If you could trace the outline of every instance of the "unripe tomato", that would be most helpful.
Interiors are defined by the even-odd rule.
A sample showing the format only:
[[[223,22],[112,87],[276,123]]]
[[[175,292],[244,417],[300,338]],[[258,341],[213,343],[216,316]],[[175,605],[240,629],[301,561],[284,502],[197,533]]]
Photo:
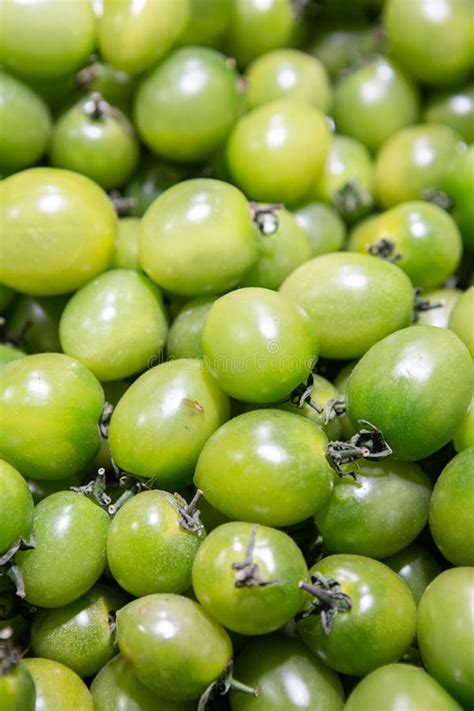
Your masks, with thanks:
[[[210,309],[215,300],[213,297],[202,297],[187,302],[182,308],[171,325],[169,330],[167,344],[168,359],[189,358],[199,358],[203,356],[201,341],[201,337],[204,324]]]
[[[458,427],[453,438],[453,441],[456,451],[459,452],[469,447],[474,447],[474,395],[467,412]]]
[[[423,120],[429,123],[443,124],[451,128],[462,136],[466,143],[470,143],[474,142],[474,85],[470,84],[458,89],[451,89],[433,94],[429,99],[424,113]]]
[[[140,223],[140,219],[136,217],[125,217],[119,219],[115,251],[109,266],[110,269],[125,269],[141,271],[139,261],[138,250]]]
[[[473,318],[474,310],[474,285],[463,293],[454,307],[449,319],[449,328],[459,337],[469,350],[474,359],[474,322]]]
[[[311,256],[315,257],[327,253],[339,251],[344,243],[346,235],[346,228],[343,221],[335,209],[322,203],[310,202],[294,210],[294,215],[298,224],[305,232],[309,239],[311,250]]]
[[[7,337],[19,342],[28,353],[35,353],[50,352],[57,353],[61,352],[61,345],[59,339],[59,323],[61,315],[67,302],[67,296],[39,297],[24,295],[19,295],[9,313],[6,328]]]
[[[454,203],[452,214],[461,232],[465,246],[470,252],[474,252],[474,202],[472,199],[472,176],[474,172],[474,146],[470,146],[466,150],[461,152],[453,158],[448,169],[444,175],[441,184],[441,188]]]
[[[10,546],[21,538],[25,541],[29,540],[32,531],[34,502],[26,482],[17,470],[5,461],[0,460],[0,488],[1,492],[0,503],[0,557],[8,550]]]
[[[30,673],[23,663],[7,671],[1,670],[0,675],[0,708],[10,711],[35,711],[35,706],[36,694],[34,681]]]
[[[419,544],[415,542],[405,548],[394,555],[384,559],[383,562],[398,574],[407,584],[418,606],[421,598],[429,583],[442,572],[442,567],[430,552]]]
[[[34,657],[24,659],[22,663],[30,673],[33,679],[36,691],[36,711],[40,709],[74,709],[78,711],[95,711],[91,696],[87,687],[79,676],[62,664],[48,659]]]
[[[190,12],[188,20],[184,30],[180,35],[178,40],[178,44],[186,46],[207,46],[220,48],[229,29],[232,18],[234,0],[220,0],[216,4],[215,0],[189,0],[189,8]]]

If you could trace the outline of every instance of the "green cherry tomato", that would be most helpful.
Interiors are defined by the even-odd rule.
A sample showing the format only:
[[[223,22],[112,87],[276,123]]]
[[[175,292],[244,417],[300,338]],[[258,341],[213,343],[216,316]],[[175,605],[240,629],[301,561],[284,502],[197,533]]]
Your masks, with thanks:
[[[404,549],[382,561],[384,563],[398,574],[407,584],[417,604],[418,604],[425,590],[431,581],[441,573],[442,569],[437,560],[432,556],[430,552],[417,543],[412,543]]]
[[[132,594],[138,597],[154,593],[181,593],[191,586],[192,563],[205,532],[186,529],[182,524],[182,518],[179,508],[187,505],[166,492],[154,490],[141,492],[126,503],[118,512],[111,524],[107,541],[107,559],[111,573],[120,586]]]
[[[49,138],[51,126],[51,120],[49,110],[43,100],[26,84],[2,71],[0,75],[0,97],[2,116],[0,127],[0,144],[2,148],[0,159],[0,170],[7,173],[20,170],[37,162],[45,152]]]
[[[300,640],[275,634],[250,641],[239,655],[235,667],[235,675],[238,680],[257,691],[257,697],[237,692],[231,692],[230,698],[232,711],[341,711],[344,704],[344,697],[341,683],[337,675],[326,667],[307,650]]]
[[[315,573],[337,581],[340,585],[341,591],[350,597],[352,604],[351,610],[337,612],[329,634],[324,634],[319,616],[311,615],[297,623],[297,630],[311,651],[322,661],[336,671],[353,676],[364,676],[378,667],[399,659],[409,647],[415,635],[416,621],[416,605],[408,587],[404,581],[385,565],[373,559],[356,555],[334,555],[325,558],[310,569],[310,574]]]
[[[209,311],[202,334],[202,346],[206,364],[224,391],[229,395],[245,402],[272,403],[287,397],[297,385],[305,381],[315,363],[318,353],[318,340],[316,328],[304,310],[276,292],[266,289],[250,287],[236,290],[216,300]]]
[[[106,562],[106,541],[109,524],[109,517],[105,512],[89,499],[80,493],[68,491],[63,491],[50,495],[35,507],[34,518],[34,528],[36,539],[35,549],[17,553],[15,558],[24,581],[27,601],[34,605],[49,608],[61,607],[78,599],[91,588],[103,572]]]
[[[24,664],[21,664],[7,671],[2,669],[0,673],[0,707],[6,711],[35,711],[35,704],[36,696],[35,685],[32,677],[27,668]]]
[[[371,209],[373,202],[373,163],[368,150],[362,143],[350,137],[339,135],[333,135],[326,163],[322,174],[313,188],[313,198],[332,205],[337,208],[340,214],[347,219],[354,219]]]
[[[384,27],[387,35],[389,52],[419,81],[432,85],[451,85],[464,80],[473,66],[473,28],[472,3],[468,0],[444,0],[440,3],[434,3],[430,0],[418,0],[414,3],[403,0],[389,0],[384,7]]]
[[[310,244],[312,257],[340,250],[345,241],[346,235],[346,229],[343,221],[335,209],[322,203],[314,202],[310,202],[294,210],[294,215],[298,224],[304,231],[308,237]]]
[[[347,399],[347,410],[350,421],[357,428],[359,420],[367,420],[382,431],[395,456],[403,460],[417,460],[428,456],[439,449],[450,440],[468,409],[472,395],[473,379],[472,359],[465,346],[451,331],[430,326],[413,326],[389,335],[371,348],[356,366],[349,381]]]
[[[128,216],[138,217],[142,217],[148,208],[157,197],[167,189],[189,176],[190,171],[189,167],[182,164],[174,165],[154,158],[145,162],[135,174],[124,191],[125,197],[132,198],[134,204],[128,211]]]
[[[132,270],[113,269],[102,274],[75,293],[65,308],[60,321],[60,341],[65,353],[79,360],[100,380],[118,380],[132,375],[145,369],[152,359],[160,352],[166,341],[167,320],[159,289],[144,276]]]
[[[242,117],[235,126],[229,138],[226,149],[226,159],[231,178],[250,198],[264,202],[282,202],[291,206],[307,199],[313,185],[321,173],[327,156],[330,140],[329,127],[323,114],[317,109],[300,101],[284,99],[259,106]]]
[[[139,260],[138,250],[140,225],[140,219],[137,217],[125,217],[119,219],[115,251],[109,266],[110,269],[125,269],[141,271]]]
[[[331,382],[319,375],[312,375],[313,381],[310,393],[310,399],[322,409],[322,413],[317,411],[307,400],[301,408],[299,404],[289,400],[277,406],[280,409],[290,411],[306,418],[317,424],[326,434],[329,440],[339,440],[341,435],[340,417],[333,418],[326,416],[331,413],[327,410],[331,405],[331,401],[340,399],[340,395],[338,391]]]
[[[189,0],[142,0],[138,3],[133,0],[104,0],[103,8],[98,25],[98,43],[101,54],[110,66],[132,73],[139,73],[151,67],[172,48],[186,25],[189,15]]]
[[[260,257],[257,262],[242,278],[240,285],[247,287],[251,286],[277,290],[286,277],[297,267],[311,257],[311,248],[307,235],[297,222],[294,215],[286,210],[279,209],[274,211],[274,217],[277,221],[277,226],[274,232],[264,233],[260,242]],[[261,207],[257,205],[257,210]]]
[[[233,0],[221,0],[217,3],[213,0],[189,0],[190,6],[190,12],[188,21],[178,40],[178,44],[192,46],[203,46],[220,47],[229,29],[232,17],[233,5]]]
[[[36,691],[36,702],[35,711],[56,711],[68,709],[74,709],[74,711],[94,711],[92,698],[85,684],[79,676],[62,664],[48,659],[34,657],[24,659],[23,663],[33,679]]]
[[[121,111],[127,116],[130,115],[133,96],[136,88],[136,77],[130,74],[98,61],[94,61],[91,65],[85,67],[78,75],[75,79],[75,84],[79,83],[82,91],[87,93],[98,92],[103,98],[107,102]]]
[[[90,0],[76,0],[63,5],[59,13],[56,0],[38,0],[26,3],[22,0],[2,0],[1,7],[3,25],[0,42],[0,61],[15,73],[31,77],[61,77],[79,68],[93,51],[95,46],[95,20]]]
[[[407,664],[389,664],[373,671],[358,684],[349,697],[343,711],[367,711],[367,709],[384,709],[384,711],[398,711],[401,707],[406,711],[419,711],[424,708],[433,711],[461,711],[461,707],[443,688],[437,681],[423,670]]]
[[[374,558],[382,558],[400,551],[415,539],[427,523],[431,492],[430,479],[415,463],[397,461],[390,458],[380,462],[368,462],[361,460],[346,467],[355,473],[356,480],[349,476],[336,478],[334,488],[329,498],[315,514],[315,521],[322,536],[325,548],[329,553],[351,553]]]
[[[463,293],[454,307],[449,319],[449,328],[459,337],[469,350],[474,359],[474,322],[473,318],[474,310],[474,285]]]
[[[67,297],[63,296],[49,297],[35,297],[21,294],[16,301],[9,315],[6,327],[7,337],[21,343],[22,347],[29,353],[51,352],[56,353],[61,352],[61,346],[59,338],[59,323],[61,315],[67,302]]]
[[[195,359],[181,359],[156,366],[140,377],[127,391],[118,404],[112,415],[109,434],[109,444],[112,455],[118,466],[140,477],[153,477],[162,488],[177,490],[191,481],[193,471],[202,448],[209,437],[229,416],[229,404],[227,396],[222,392],[206,369],[202,361]]]
[[[281,286],[280,291],[282,295],[297,304],[309,314],[320,337],[320,355],[324,357],[347,359],[359,357],[384,336],[409,324],[412,318],[413,296],[411,282],[398,267],[372,256],[340,252],[321,256],[308,261],[293,272]]]
[[[211,505],[231,519],[254,522],[275,527],[289,526],[304,520],[316,512],[329,497],[333,484],[332,472],[325,458],[327,439],[321,430],[308,420],[290,413],[274,409],[263,409],[245,413],[232,419],[213,434],[204,447],[197,464],[194,481]],[[225,485],[222,479],[222,470],[226,473]]]
[[[194,702],[178,701],[170,701],[159,698],[139,681],[121,655],[117,656],[106,664],[95,678],[90,688],[94,704],[94,711],[139,711],[196,711]]]
[[[474,252],[474,202],[472,199],[472,176],[474,172],[474,145],[461,152],[453,158],[447,171],[444,175],[440,185],[442,189],[454,203],[452,214],[461,232],[465,246],[470,252]]]
[[[2,367],[2,380],[0,390],[1,416],[0,455],[23,474],[38,479],[61,479],[80,471],[92,460],[99,446],[100,438],[98,426],[104,403],[104,396],[101,386],[92,373],[76,360],[61,354],[38,354],[16,360]]]
[[[443,124],[451,128],[462,136],[466,143],[470,143],[474,142],[474,83],[455,90],[451,89],[438,93],[432,95],[428,101],[424,114],[424,121],[430,123]]]
[[[418,93],[414,84],[397,66],[384,58],[379,57],[342,78],[336,87],[334,94],[332,114],[339,132],[357,139],[372,151],[378,150],[388,138],[401,129],[415,122],[419,112],[419,104]]]
[[[49,152],[51,163],[55,167],[71,170],[85,175],[107,190],[121,186],[128,181],[135,169],[138,161],[139,149],[132,125],[121,111],[111,106],[98,95],[93,94],[82,100],[63,114],[57,121],[53,130]]]
[[[434,308],[421,312],[417,314],[417,320],[415,324],[436,326],[442,328],[448,328],[450,315],[454,307],[462,294],[461,290],[449,288],[437,289],[439,290],[428,291],[423,293],[423,299],[427,299],[433,306],[438,305]]]
[[[452,217],[437,205],[419,201],[403,203],[377,216],[369,218],[365,225],[357,226],[350,236],[349,245],[350,251],[368,252],[372,245],[379,245],[381,240],[388,240],[394,255],[399,255],[396,266],[407,274],[414,286],[430,289],[442,285],[456,270],[460,262],[462,254],[462,239],[456,224]]]
[[[453,438],[454,445],[457,452],[460,452],[469,447],[474,447],[474,395],[467,412],[458,427]]]
[[[3,365],[12,361],[23,357],[27,355],[24,351],[8,344],[0,344],[0,365]]]
[[[430,508],[430,528],[434,541],[445,558],[455,566],[474,566],[474,553],[472,543],[474,539],[474,521],[471,514],[474,507],[474,488],[473,484],[474,470],[474,447],[469,447],[458,454],[446,465],[436,483],[433,492]]]
[[[274,100],[289,98],[306,102],[325,112],[329,109],[331,98],[331,88],[328,75],[324,66],[318,59],[298,50],[290,49],[275,49],[257,58],[247,69],[246,76],[249,83],[247,91],[247,105],[251,109]]]
[[[201,337],[204,324],[210,309],[215,300],[213,297],[202,297],[187,302],[180,311],[169,329],[167,345],[168,359],[189,358],[199,358],[203,356],[201,341]]]
[[[357,63],[362,64],[363,60],[373,56],[381,50],[380,34],[374,26],[369,26],[365,20],[346,21],[345,17],[339,17],[334,21],[322,24],[318,27],[310,49],[311,53],[320,59],[328,71],[332,78],[336,78],[349,69],[354,69]],[[348,9],[345,4],[342,16],[346,15]]]
[[[296,17],[290,0],[267,0],[263,2],[259,0],[235,0],[233,4],[233,11],[227,36],[226,51],[235,58],[240,66],[244,66],[261,54],[280,47],[286,47],[291,40],[296,28]]]
[[[474,647],[472,643],[474,621],[473,623],[472,601],[474,596],[474,569],[470,567],[460,567],[443,571],[427,588],[419,604],[418,613],[417,639],[423,663],[429,673],[456,699],[466,708],[471,708],[474,703]]]
[[[231,522],[218,527],[211,532],[202,544],[195,558],[192,572],[193,588],[199,602],[212,617],[232,631],[246,635],[257,635],[269,633],[286,624],[303,608],[307,599],[307,594],[299,588],[299,583],[308,579],[306,564],[300,550],[292,539],[286,534],[273,528],[241,522]],[[239,584],[239,577],[247,574],[269,584],[262,586],[250,583]]]
[[[395,133],[383,146],[377,156],[375,167],[375,190],[379,203],[386,208],[412,200],[422,199],[426,191],[440,186],[451,162],[462,145],[460,136],[449,127],[439,124],[419,124]]]
[[[115,612],[127,602],[126,597],[112,588],[102,585],[97,585],[79,599],[63,607],[52,609],[44,609],[37,612],[34,619],[31,632],[32,638],[32,649],[35,655],[62,663],[81,677],[94,676],[116,653],[116,645],[113,621]]]
[[[121,653],[139,680],[152,691],[167,699],[180,701],[197,699],[210,684],[224,671],[232,656],[232,643],[226,631],[208,615],[200,605],[187,598],[170,594],[154,594],[134,600],[119,611],[117,615],[118,642]]]
[[[224,292],[236,286],[246,271],[256,262],[258,255],[258,235],[245,197],[237,188],[224,182],[210,179],[193,179],[172,187],[155,200],[144,216],[141,226],[139,248],[140,262],[144,270],[155,283],[172,292],[190,297]]]
[[[26,481],[17,470],[5,461],[0,460],[0,487],[1,491],[0,506],[0,556],[4,554],[10,547],[14,543],[20,539],[28,541],[32,532],[34,503]]]
[[[206,159],[217,150],[225,140],[238,116],[239,110],[239,97],[236,71],[227,64],[225,56],[213,49],[201,47],[186,47],[175,51],[157,66],[155,70],[144,79],[138,89],[135,101],[134,113],[137,129],[143,141],[154,153],[171,160],[188,162]]]
[[[117,221],[112,205],[105,193],[87,177],[74,173],[54,168],[37,168],[18,173],[2,181],[0,196],[4,211],[2,222],[3,242],[0,258],[0,280],[16,290],[36,295],[55,295],[69,292],[81,286],[107,267],[113,252]]]

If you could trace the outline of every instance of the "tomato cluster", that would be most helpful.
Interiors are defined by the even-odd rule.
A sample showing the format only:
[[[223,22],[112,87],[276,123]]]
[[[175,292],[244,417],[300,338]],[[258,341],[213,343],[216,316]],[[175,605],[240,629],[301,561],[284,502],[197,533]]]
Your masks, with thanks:
[[[8,711],[471,711],[474,706],[474,164],[474,4],[470,0],[14,0],[0,0],[0,710]]]

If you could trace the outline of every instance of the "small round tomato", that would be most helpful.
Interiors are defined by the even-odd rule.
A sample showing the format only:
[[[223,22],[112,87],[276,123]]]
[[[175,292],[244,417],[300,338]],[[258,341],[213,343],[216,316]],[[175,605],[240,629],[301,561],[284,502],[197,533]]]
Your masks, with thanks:
[[[426,106],[424,114],[424,121],[431,123],[443,124],[451,128],[462,136],[466,143],[470,143],[474,142],[474,84],[472,84],[456,89],[451,89],[433,94],[429,99]]]
[[[195,711],[195,703],[184,701],[170,701],[159,698],[149,689],[139,681],[121,655],[117,656],[105,665],[96,676],[90,688],[94,704],[94,711],[138,711]]]
[[[74,77],[74,87],[79,83],[81,90],[85,93],[97,92],[102,96],[104,100],[113,106],[123,112],[126,116],[130,116],[132,99],[136,89],[136,77],[128,73],[113,67],[100,61],[93,61],[92,65],[87,66]],[[96,0],[102,2],[105,0]],[[67,93],[65,90],[63,96]]]
[[[101,381],[118,380],[144,370],[160,352],[166,341],[167,319],[160,293],[156,286],[143,275],[131,270],[113,269],[102,274],[76,292],[65,307],[60,322],[60,340],[64,352],[80,361]]]
[[[117,219],[110,201],[105,193],[88,178],[79,174],[54,168],[36,168],[18,173],[2,181],[1,188],[4,211],[2,221],[2,249],[0,253],[0,279],[7,285],[19,291],[37,295],[53,295],[66,293],[78,288],[107,267],[113,252],[117,223]]]
[[[226,160],[232,180],[252,199],[264,202],[282,202],[289,205],[295,205],[308,198],[312,187],[322,171],[328,152],[330,140],[330,131],[324,115],[316,108],[299,101],[284,99],[259,106],[243,116],[237,123],[229,137],[226,149]]]
[[[203,356],[201,341],[201,337],[204,324],[210,309],[215,300],[213,297],[198,298],[186,303],[182,308],[171,325],[169,330],[167,344],[168,359],[189,358],[199,358]]]
[[[43,297],[34,297],[20,294],[9,314],[6,329],[7,338],[20,342],[23,348],[30,353],[52,352],[57,353],[61,352],[61,347],[59,339],[59,320],[67,301],[67,297],[63,296]]]
[[[35,711],[35,704],[36,696],[35,685],[32,677],[27,668],[23,663],[8,670],[0,666],[0,707],[8,711]]]
[[[136,217],[125,217],[119,219],[115,251],[109,266],[110,269],[127,269],[137,271],[141,271],[138,252],[140,223],[140,219]]]
[[[190,4],[189,10],[190,10],[189,18],[184,30],[179,36],[178,43],[182,45],[220,47],[229,29],[232,18],[233,7],[234,3],[233,0],[221,0],[217,3],[213,0],[189,0]]]
[[[144,270],[155,283],[172,292],[190,297],[224,292],[237,285],[241,278],[257,260],[259,239],[257,229],[253,222],[246,198],[237,188],[224,182],[210,179],[194,179],[179,184],[169,189],[154,201],[142,220],[139,246],[140,263]]]
[[[400,69],[386,59],[379,57],[342,78],[335,89],[332,112],[338,131],[360,141],[371,150],[375,151],[381,147],[387,139],[401,129],[415,122],[419,111],[419,100],[415,85]]]
[[[432,556],[430,552],[417,543],[413,543],[408,546],[394,555],[381,561],[386,565],[396,572],[407,584],[411,591],[416,603],[418,604],[425,590],[431,581],[441,573],[442,569],[437,560]]]
[[[351,553],[376,558],[382,558],[400,551],[417,537],[427,523],[431,489],[429,478],[418,466],[410,462],[401,462],[390,459],[378,463],[361,460],[347,466],[357,477],[344,476],[336,479],[334,488],[329,498],[315,514],[315,521],[323,539],[325,549],[332,553]]]
[[[116,651],[114,624],[114,613],[128,601],[123,594],[107,586],[97,585],[79,599],[63,607],[52,609],[44,609],[37,612],[33,621],[31,636],[32,649],[34,654],[63,664],[80,676],[85,677],[93,676],[112,658]]]
[[[326,667],[307,650],[300,640],[275,634],[250,641],[239,654],[235,667],[235,677],[241,682],[257,691],[257,697],[232,691],[230,697],[232,711],[305,711],[341,711],[344,704],[344,697],[341,683],[337,675]]]
[[[438,188],[461,144],[461,136],[447,126],[434,124],[421,124],[400,131],[391,137],[383,146],[377,156],[375,164],[375,191],[380,204],[385,207],[389,207],[412,200],[423,199],[425,191]]]
[[[387,36],[389,52],[418,80],[424,83],[437,85],[454,84],[466,78],[473,65],[472,42],[472,6],[469,0],[444,0],[439,6],[430,0],[418,0],[414,3],[403,0],[388,0],[384,10],[384,25]]]
[[[390,241],[394,256],[397,255],[397,266],[408,275],[414,285],[427,289],[440,286],[454,273],[460,262],[462,254],[462,243],[461,236],[453,218],[442,209],[436,205],[420,201],[402,203],[378,216],[369,218],[367,222],[354,230],[350,238],[348,247],[352,251],[366,252],[386,240]]]
[[[474,447],[474,394],[468,411],[460,423],[454,434],[453,441],[456,451],[460,452],[469,447]]]
[[[318,341],[316,328],[303,310],[276,292],[266,289],[248,287],[236,290],[218,299],[212,306],[206,319],[202,335],[202,346],[206,365],[224,391],[233,397],[246,402],[272,403],[287,397],[297,385],[305,381],[316,361],[318,353]]]
[[[439,711],[461,711],[461,707],[443,688],[437,681],[423,670],[407,664],[389,664],[373,671],[358,684],[347,700],[344,711],[367,711],[367,709],[384,709],[384,711],[397,711],[402,708],[412,711],[423,709],[439,709]]]
[[[346,228],[343,221],[335,209],[322,203],[311,202],[300,207],[293,212],[297,222],[307,235],[309,239],[311,250],[311,256],[315,257],[326,253],[339,251],[344,243],[346,236]]]
[[[444,175],[440,187],[454,203],[452,214],[461,232],[466,249],[472,252],[474,251],[474,202],[472,199],[472,176],[474,172],[474,146],[470,146],[465,150],[454,156],[447,171]]]
[[[122,0],[118,3],[110,0],[106,0],[98,21],[98,42],[100,51],[106,62],[116,68],[132,73],[139,73],[151,67],[171,49],[184,29],[189,17],[189,0],[141,0],[138,4],[132,0]]]
[[[310,401],[305,401],[302,406],[297,402],[292,399],[278,405],[278,409],[289,411],[304,417],[310,420],[319,426],[326,433],[328,440],[340,440],[341,432],[340,416],[332,417],[327,408],[331,408],[331,401],[340,400],[340,394],[331,382],[319,375],[312,375],[312,386],[309,395]],[[320,413],[314,408],[313,403],[318,404],[322,411]]]
[[[25,352],[18,348],[14,347],[8,343],[4,344],[0,344],[0,365],[3,365],[12,361],[23,357],[27,355]]]
[[[28,541],[32,532],[34,503],[26,481],[17,470],[5,461],[0,460],[0,487],[2,494],[0,500],[0,556],[4,554],[10,547],[14,543],[20,539]]]
[[[396,457],[403,460],[417,460],[428,456],[449,442],[466,412],[471,399],[473,384],[473,369],[471,357],[465,346],[451,331],[430,326],[413,326],[389,335],[371,348],[356,366],[349,381],[347,397],[347,412],[352,425],[357,428],[360,420],[366,420],[381,430]]]
[[[417,639],[423,663],[429,673],[455,698],[466,708],[471,708],[474,703],[474,647],[472,643],[473,629],[472,601],[474,596],[474,569],[470,567],[460,567],[443,571],[427,588],[419,604],[418,613]]]
[[[443,470],[434,487],[430,510],[430,528],[434,541],[445,558],[455,566],[474,566],[474,552],[472,544],[474,537],[474,520],[472,514],[474,507],[474,488],[473,484],[474,466],[474,446],[462,451],[449,462]]]
[[[474,324],[473,320],[474,308],[474,285],[464,292],[455,305],[449,319],[449,328],[459,337],[469,350],[474,359]]]
[[[209,437],[229,416],[229,401],[206,369],[203,362],[197,359],[181,359],[159,365],[146,373],[133,383],[119,402],[112,415],[108,440],[112,456],[119,467],[140,477],[152,477],[162,488],[177,490],[190,483],[200,451]]]
[[[167,699],[179,701],[197,699],[212,682],[218,678],[230,662],[232,655],[232,643],[226,631],[208,615],[200,605],[187,598],[170,594],[154,594],[130,602],[117,613],[117,632],[120,651],[139,680],[151,690]]]
[[[154,593],[181,593],[190,587],[192,564],[196,553],[205,534],[203,530],[187,530],[181,523],[180,507],[187,505],[166,492],[154,490],[141,492],[125,503],[116,515],[111,524],[107,541],[107,558],[110,571],[121,587],[138,597]]]
[[[384,336],[409,324],[412,318],[413,300],[412,286],[409,280],[398,267],[375,257],[338,252],[321,256],[308,261],[297,269],[285,280],[280,289],[281,294],[305,310],[309,315],[320,337],[320,353],[322,357],[346,359],[359,357]]]
[[[357,63],[361,63],[369,57],[372,57],[381,50],[381,39],[376,27],[368,25],[366,18],[351,17],[346,22],[348,5],[344,5],[342,14],[344,18],[338,17],[336,21],[318,24],[315,36],[310,49],[311,53],[320,59],[333,79],[336,79],[349,69],[354,69]],[[328,4],[324,9],[331,9]]]
[[[323,559],[310,569],[310,574],[317,573],[325,578],[337,581],[342,592],[351,598],[351,610],[337,612],[329,633],[325,635],[319,616],[311,615],[297,622],[297,630],[311,651],[328,666],[336,671],[353,676],[364,676],[378,667],[399,659],[409,647],[415,635],[416,621],[416,605],[406,583],[384,564],[372,559],[355,555],[334,555]]]
[[[195,472],[194,481],[211,505],[231,519],[254,522],[270,526],[282,527],[300,522],[314,514],[329,497],[333,484],[332,471],[325,457],[327,439],[320,429],[307,420],[290,413],[274,409],[263,409],[243,414],[231,420],[214,433],[203,448]],[[226,482],[222,480],[222,470],[226,471]]]
[[[248,82],[247,97],[247,106],[251,109],[274,100],[288,98],[306,102],[325,112],[329,109],[331,98],[331,88],[328,75],[324,66],[319,60],[303,52],[293,49],[275,49],[257,58],[247,69],[246,76]]]
[[[34,605],[49,608],[61,607],[79,598],[93,586],[103,572],[106,562],[106,541],[109,524],[109,517],[103,510],[82,494],[69,491],[63,491],[48,496],[35,507],[33,528],[35,532],[36,544],[35,549],[17,553],[15,559],[24,581],[27,601]]]
[[[34,682],[36,693],[36,711],[43,709],[74,709],[78,711],[94,711],[92,698],[86,685],[79,676],[62,664],[48,659],[34,657],[24,659],[22,663],[31,675]]]
[[[455,305],[462,294],[461,290],[449,288],[444,288],[431,291],[427,291],[423,293],[423,298],[429,301],[435,307],[425,311],[421,311],[417,315],[416,325],[429,325],[441,328],[448,328],[450,315]]]

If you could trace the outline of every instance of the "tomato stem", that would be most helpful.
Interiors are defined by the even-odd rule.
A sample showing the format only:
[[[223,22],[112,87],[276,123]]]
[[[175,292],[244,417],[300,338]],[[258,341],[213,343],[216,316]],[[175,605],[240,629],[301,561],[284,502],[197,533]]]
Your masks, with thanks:
[[[25,598],[26,594],[23,577],[21,573],[20,568],[16,565],[12,565],[7,572],[8,577],[12,580],[16,588],[16,595],[21,598]]]
[[[233,661],[231,660],[220,676],[205,689],[199,700],[197,711],[206,711],[207,705],[212,698],[217,694],[222,696],[227,694],[231,688],[237,691],[257,697],[258,693],[257,690],[244,684],[233,678]]]
[[[119,217],[126,215],[128,211],[136,206],[137,202],[137,198],[131,196],[127,197],[123,196],[118,190],[111,190],[108,194],[114,208],[116,212]]]
[[[344,217],[352,217],[357,215],[363,209],[372,205],[372,198],[370,193],[362,188],[356,179],[349,179],[343,186],[333,193],[332,198],[337,209]]]
[[[198,488],[189,504],[179,493],[174,493],[172,498],[176,503],[180,515],[179,526],[185,530],[198,533],[203,529],[203,525],[200,519],[200,511],[197,507],[203,492]]]
[[[447,212],[451,212],[455,206],[455,201],[442,191],[436,188],[426,188],[422,193],[422,199],[436,205]]]
[[[330,578],[326,578],[318,573],[313,573],[311,577],[313,583],[308,583],[303,581],[299,583],[299,587],[312,595],[314,598],[307,610],[301,614],[300,619],[304,619],[313,614],[320,614],[321,624],[324,635],[329,635],[335,618],[338,612],[349,612],[352,608],[352,600],[347,594],[342,592],[340,585],[335,579]]]
[[[21,660],[21,655],[18,649],[13,645],[13,637],[14,631],[12,627],[8,626],[0,629],[0,677],[7,674],[13,669],[18,666]]]
[[[395,252],[396,246],[395,242],[391,239],[386,237],[382,237],[376,242],[368,245],[368,253],[373,256],[379,257],[392,263],[396,263],[402,259],[403,255]]]
[[[0,557],[0,566],[7,564],[15,555],[19,550],[30,550],[36,547],[36,543],[35,534],[33,530],[29,541],[27,541],[21,537],[11,545],[7,551]]]
[[[419,313],[442,307],[446,302],[443,300],[437,302],[433,302],[429,299],[423,298],[421,296],[423,289],[417,286],[414,290],[414,312],[413,321],[417,322],[419,318]]]
[[[231,568],[236,571],[234,586],[238,588],[243,587],[264,587],[280,583],[280,580],[276,580],[264,581],[260,576],[259,566],[253,560],[253,556],[255,544],[255,540],[257,527],[255,526],[251,530],[247,547],[245,554],[244,560],[240,562],[233,562]]]
[[[298,385],[291,394],[290,399],[291,402],[301,409],[306,404],[320,414],[325,410],[318,403],[311,398],[311,394],[314,383],[314,373],[310,371],[306,383]]]
[[[274,212],[279,209],[284,209],[284,205],[280,203],[276,204],[261,204],[254,202],[250,202],[249,205],[252,219],[256,224],[262,235],[271,235],[275,233],[279,226],[279,221],[278,217]]]
[[[332,441],[328,443],[326,454],[327,458],[339,476],[348,475],[356,479],[356,472],[342,470],[341,465],[353,462],[358,459],[366,459],[372,461],[378,461],[384,459],[392,454],[392,450],[386,441],[381,431],[371,423],[365,420],[359,420],[359,424],[361,428],[348,442],[340,441]]]

